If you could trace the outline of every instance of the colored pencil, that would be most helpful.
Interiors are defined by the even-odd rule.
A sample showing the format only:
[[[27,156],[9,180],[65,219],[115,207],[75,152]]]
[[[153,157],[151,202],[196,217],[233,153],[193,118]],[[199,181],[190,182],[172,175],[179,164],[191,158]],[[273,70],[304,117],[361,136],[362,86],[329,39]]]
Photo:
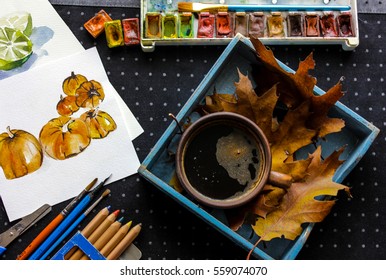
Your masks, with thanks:
[[[122,224],[122,219],[124,218],[120,218],[120,219],[111,224],[107,230],[98,238],[95,243],[92,243],[94,247],[98,250],[101,250],[109,241],[118,231],[120,228]],[[83,255],[81,259],[81,260],[85,260],[90,259],[87,257],[89,256]]]
[[[95,195],[98,190],[103,186],[109,177],[108,177],[88,193],[77,205],[69,214],[58,226],[48,237],[37,249],[29,258],[29,260],[35,260],[40,259],[43,255],[50,247],[55,241],[77,217],[87,206]]]
[[[95,184],[98,181],[96,177],[86,188],[67,205],[38,235],[26,248],[17,258],[17,260],[24,260],[32,254],[38,247],[53,231],[64,219],[77,204]]]
[[[92,244],[96,242],[97,240],[108,228],[116,219],[120,211],[121,210],[116,210],[107,217],[90,235],[87,239]],[[81,259],[84,254],[82,250],[81,249],[77,249],[77,251],[68,259],[71,260],[77,260]]]
[[[110,193],[110,189],[106,189],[100,197],[84,212],[67,228],[64,232],[43,255],[40,259],[46,259],[53,250],[55,250],[58,245],[79,225],[93,209],[97,206],[100,201]]]
[[[81,232],[82,235],[86,238],[88,238],[91,234],[107,217],[110,213],[111,206],[107,206],[98,212],[98,213],[86,226]],[[73,247],[65,256],[65,259],[69,259],[77,250],[77,247]]]
[[[139,234],[141,230],[142,226],[142,224],[137,224],[137,225],[133,227],[117,245],[109,254],[106,259],[109,260],[114,260],[119,258],[122,254],[132,243]]]
[[[121,227],[118,231],[107,243],[100,251],[101,254],[106,257],[116,246],[124,237],[126,235],[130,228],[132,223],[132,220]]]

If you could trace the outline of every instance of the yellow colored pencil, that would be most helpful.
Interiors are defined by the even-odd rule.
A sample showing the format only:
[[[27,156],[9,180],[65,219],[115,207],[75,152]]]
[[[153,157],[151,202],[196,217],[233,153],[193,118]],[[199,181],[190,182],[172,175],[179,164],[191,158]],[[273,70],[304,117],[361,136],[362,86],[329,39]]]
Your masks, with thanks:
[[[109,260],[113,260],[118,259],[125,250],[131,245],[134,240],[139,234],[141,230],[142,226],[142,224],[140,223],[133,227],[117,245],[109,254],[106,259]]]

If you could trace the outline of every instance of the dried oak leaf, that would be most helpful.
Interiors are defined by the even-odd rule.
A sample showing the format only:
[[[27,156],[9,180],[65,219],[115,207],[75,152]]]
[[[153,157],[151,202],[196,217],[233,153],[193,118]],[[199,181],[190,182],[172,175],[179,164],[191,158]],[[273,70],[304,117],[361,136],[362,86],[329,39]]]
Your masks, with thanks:
[[[203,107],[203,111],[207,113],[219,112],[226,111],[240,114],[248,118],[257,124],[264,132],[268,140],[270,139],[272,132],[276,126],[276,121],[273,117],[273,113],[278,99],[276,92],[276,84],[261,96],[257,96],[255,92],[248,76],[244,75],[238,70],[239,77],[239,81],[235,83],[236,91],[235,89],[235,94],[222,94],[216,93],[206,96],[206,101]]]
[[[334,152],[325,160],[321,162],[321,149],[320,145],[310,157],[311,162],[306,171],[307,176],[303,182],[296,182],[291,186],[283,197],[279,207],[272,211],[264,218],[259,218],[253,226],[253,229],[260,238],[258,242],[263,240],[268,241],[274,238],[278,238],[283,237],[287,239],[294,240],[304,229],[300,226],[304,223],[315,222],[321,222],[331,210],[332,206],[335,204],[335,200],[319,200],[318,198],[326,196],[337,196],[339,190],[344,190],[349,194],[349,188],[343,185],[333,182],[332,178],[336,170],[342,162],[338,159],[343,149]]]
[[[307,122],[307,127],[318,131],[318,137],[323,137],[330,133],[339,132],[344,126],[344,122],[342,119],[326,117],[330,109],[343,95],[342,86],[340,81],[323,95],[319,96],[314,94],[314,90],[317,80],[309,74],[309,70],[314,69],[315,65],[312,53],[303,61],[300,62],[296,73],[289,73],[280,66],[271,50],[266,48],[259,39],[251,38],[251,41],[256,51],[257,58],[263,63],[264,67],[256,68],[253,76],[257,86],[257,94],[261,94],[276,84],[278,93],[282,102],[289,108],[296,108],[306,101],[310,102],[310,111],[314,112]]]
[[[251,217],[252,221],[251,223],[254,223],[256,219],[256,215],[260,217],[266,217],[269,213],[273,211],[278,207],[281,202],[282,198],[286,192],[284,189],[273,186],[269,184],[266,184],[257,197],[245,205],[239,207],[234,209],[229,209],[225,210],[225,214],[227,218],[228,224],[232,230],[237,231],[246,221],[248,219],[247,216],[253,215],[255,216]]]

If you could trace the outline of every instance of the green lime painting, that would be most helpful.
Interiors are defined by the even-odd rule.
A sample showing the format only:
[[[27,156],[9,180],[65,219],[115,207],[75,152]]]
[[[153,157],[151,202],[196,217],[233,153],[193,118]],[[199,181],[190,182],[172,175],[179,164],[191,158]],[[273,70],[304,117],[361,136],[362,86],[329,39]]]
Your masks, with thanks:
[[[45,26],[34,27],[32,17],[30,13],[23,11],[17,11],[0,17],[0,80],[3,78],[14,75],[15,73],[22,72],[30,68],[33,63],[41,56],[47,55],[46,51],[41,47],[53,37],[53,31],[49,28]]]

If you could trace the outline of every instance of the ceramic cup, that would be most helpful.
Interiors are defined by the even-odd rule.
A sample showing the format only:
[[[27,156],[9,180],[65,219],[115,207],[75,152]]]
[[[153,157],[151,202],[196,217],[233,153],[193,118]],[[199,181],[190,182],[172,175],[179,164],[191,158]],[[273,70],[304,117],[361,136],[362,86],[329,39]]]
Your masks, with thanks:
[[[178,145],[176,155],[176,170],[177,176],[183,188],[195,199],[201,203],[216,208],[231,208],[240,206],[252,200],[262,189],[267,182],[280,187],[290,187],[292,176],[271,171],[272,160],[269,143],[263,132],[257,125],[247,118],[235,113],[225,112],[220,112],[203,116],[189,126],[183,133]]]

